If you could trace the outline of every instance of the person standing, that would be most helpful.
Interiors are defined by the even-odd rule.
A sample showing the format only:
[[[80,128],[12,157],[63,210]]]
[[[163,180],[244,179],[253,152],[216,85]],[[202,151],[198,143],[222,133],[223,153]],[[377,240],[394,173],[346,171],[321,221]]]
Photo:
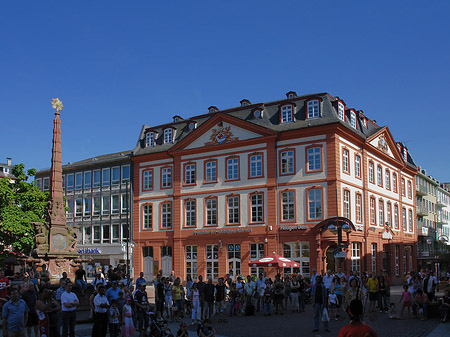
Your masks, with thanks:
[[[109,302],[105,294],[105,288],[103,285],[99,285],[98,289],[98,293],[94,299],[94,323],[92,331],[92,337],[105,337],[107,332],[108,320],[108,315],[107,313],[110,306]]]
[[[314,327],[313,332],[319,331],[319,326],[324,309],[327,303],[327,291],[325,287],[322,282],[322,277],[317,275],[314,286],[312,288],[312,305],[314,309]],[[326,332],[330,331],[328,327],[328,321],[324,321],[323,324]]]
[[[200,294],[200,307],[201,317],[202,321],[204,319],[205,303],[203,291],[205,284],[203,281],[203,279],[202,275],[199,275],[198,277],[197,288]]]
[[[198,322],[200,322],[201,315],[200,310],[201,312],[200,305],[200,293],[197,287],[197,283],[194,283],[191,290],[191,297],[190,301],[192,310],[191,309],[192,325],[193,325]]]
[[[363,305],[360,299],[355,299],[350,302],[348,309],[347,307],[347,312],[350,317],[350,323],[341,328],[339,332],[337,337],[349,337],[356,336],[373,337],[377,337],[375,330],[367,324],[361,321],[361,317],[363,312]]]
[[[378,278],[379,286],[378,299],[378,303],[379,311],[382,312],[388,313],[388,307],[386,291],[387,291],[386,279],[385,278],[382,270],[380,270],[379,273]]]
[[[84,270],[82,265],[80,265],[78,270],[75,273],[75,282],[80,289],[80,290],[84,297],[84,295],[87,288],[87,284],[86,271]]]
[[[35,310],[35,305],[38,297],[35,285],[33,283],[29,282],[25,287],[21,295],[22,299],[26,302],[29,310],[28,318],[26,326],[27,326],[27,330],[28,336],[32,336],[31,335],[32,330],[34,330],[34,336],[39,336],[39,331],[38,326],[39,322],[37,314]]]
[[[212,283],[212,279],[210,276],[208,279],[208,283],[204,286],[203,290],[203,294],[207,311],[205,309],[204,315],[204,319],[211,319],[212,313],[213,315],[215,296],[215,287]]]
[[[373,273],[371,277],[367,280],[367,288],[369,292],[370,309],[371,313],[375,311],[375,306],[378,300],[379,281],[378,280],[375,273]]]
[[[2,311],[2,319],[3,335],[6,336],[25,337],[27,336],[25,328],[27,322],[29,309],[27,305],[23,299],[19,299],[19,291],[15,288],[11,288],[10,293],[11,299],[3,306]]]
[[[265,291],[261,291],[261,288],[265,288],[265,284],[262,272],[261,274],[260,272],[259,277],[256,282],[256,290],[255,294],[256,304],[256,312],[259,312],[261,308],[261,302],[263,301],[263,297],[260,295]]]
[[[146,287],[145,283],[140,283],[139,289],[135,292],[134,297],[135,304],[137,311],[137,319],[138,329],[140,333],[140,336],[143,336],[145,334],[148,327],[148,317],[146,312],[148,304],[148,299],[147,294],[145,289]]]
[[[134,336],[136,330],[134,326],[133,319],[133,314],[131,305],[132,301],[131,297],[126,297],[126,302],[122,310],[122,320],[123,324],[122,329],[122,336],[129,337]]]
[[[219,322],[223,322],[226,323],[227,321],[225,318],[224,313],[226,309],[226,304],[225,300],[226,294],[226,286],[224,282],[224,281],[223,277],[219,278],[218,284],[215,285],[215,289],[216,311],[220,313],[220,317]]]
[[[119,336],[120,318],[121,317],[118,305],[116,300],[113,299],[111,302],[111,306],[109,309],[108,322],[109,320],[110,337],[117,337]]]
[[[66,290],[61,296],[62,321],[63,321],[62,337],[67,337],[70,332],[70,337],[75,337],[76,312],[76,308],[80,304],[76,294],[72,292],[72,283],[67,283]]]
[[[144,277],[144,273],[142,272],[140,272],[140,276],[136,281],[136,289],[140,289],[139,288],[141,284],[146,284],[146,281]]]
[[[118,285],[117,281],[113,280],[111,284],[113,285],[106,291],[106,294],[105,294],[109,302],[111,302],[114,298],[114,300],[118,299],[120,290],[118,287]]]
[[[52,298],[50,289],[44,288],[41,294],[41,298],[36,302],[36,311],[39,321],[39,328],[40,336],[59,337],[59,319],[58,314],[61,308],[57,301]]]

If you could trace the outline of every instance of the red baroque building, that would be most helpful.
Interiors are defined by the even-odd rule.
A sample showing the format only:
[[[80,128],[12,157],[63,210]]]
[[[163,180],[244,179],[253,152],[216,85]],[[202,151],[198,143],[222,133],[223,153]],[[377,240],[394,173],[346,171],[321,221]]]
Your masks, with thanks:
[[[171,123],[153,127],[144,125],[133,157],[135,182],[133,215],[134,231],[134,269],[136,274],[143,270],[148,280],[161,268],[166,275],[173,271],[184,279],[187,275],[217,278],[226,274],[256,274],[262,271],[248,266],[249,261],[274,252],[300,262],[299,270],[284,269],[284,273],[299,272],[308,277],[313,270],[338,269],[338,260],[342,270],[369,271],[387,269],[395,282],[399,282],[403,274],[416,266],[415,190],[413,184],[417,169],[404,144],[395,142],[388,128],[379,126],[362,112],[347,107],[343,100],[325,93],[301,96],[289,91],[285,100],[253,104],[243,99],[239,107],[223,110],[211,106],[208,113],[187,119],[175,115]],[[355,227],[351,232],[342,234],[345,258],[334,260],[339,237],[325,227],[317,225],[323,220],[337,215],[351,220]],[[267,273],[272,276],[276,271],[268,269]]]

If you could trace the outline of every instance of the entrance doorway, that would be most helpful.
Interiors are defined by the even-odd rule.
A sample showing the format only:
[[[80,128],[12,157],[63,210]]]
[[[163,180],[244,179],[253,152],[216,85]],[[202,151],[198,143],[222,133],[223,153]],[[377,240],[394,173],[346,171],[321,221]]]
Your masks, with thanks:
[[[241,274],[241,249],[240,244],[228,244],[227,246],[228,260],[228,272],[233,279],[237,276]]]
[[[170,246],[162,246],[161,249],[161,262],[162,276],[167,277],[171,275],[172,269],[172,247]]]
[[[143,266],[144,278],[147,280],[153,280],[153,247],[149,246],[145,246],[147,247],[143,247]]]
[[[337,248],[337,246],[333,245],[331,246],[329,246],[326,253],[326,270],[331,270],[333,274],[335,272],[336,272],[337,263],[335,263],[339,260],[334,257],[334,252]]]

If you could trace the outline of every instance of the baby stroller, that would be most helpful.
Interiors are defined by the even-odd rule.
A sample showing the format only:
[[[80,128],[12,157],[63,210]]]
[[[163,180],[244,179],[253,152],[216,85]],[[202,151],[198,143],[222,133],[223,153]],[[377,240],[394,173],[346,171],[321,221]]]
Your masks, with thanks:
[[[151,312],[148,312],[149,317],[151,322],[150,325],[150,336],[153,337],[174,337],[174,335],[172,334],[170,329],[167,324],[167,321],[162,318],[158,319],[155,313]]]

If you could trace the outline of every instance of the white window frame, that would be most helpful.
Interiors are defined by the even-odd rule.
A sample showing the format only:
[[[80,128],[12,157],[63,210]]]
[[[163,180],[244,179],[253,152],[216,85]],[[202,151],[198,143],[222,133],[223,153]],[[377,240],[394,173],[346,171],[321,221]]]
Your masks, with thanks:
[[[218,252],[219,252],[217,244],[209,244],[211,245],[206,245],[205,249],[206,253],[206,279],[212,278],[213,281],[217,281],[219,276],[219,265]]]
[[[129,212],[129,195],[126,194],[128,193],[123,193],[121,196],[121,213],[124,214],[128,212]]]
[[[281,123],[287,123],[292,122],[294,121],[293,114],[293,106],[291,105],[285,105],[281,107]]]
[[[76,199],[75,200],[75,208],[74,213],[75,211],[75,217],[81,217],[83,214],[83,206],[84,202],[82,198],[78,198]]]
[[[161,169],[161,188],[171,188],[172,186],[172,167],[165,167]]]
[[[102,182],[101,177],[101,173],[100,169],[95,169],[97,170],[93,170],[92,179],[92,186],[93,188],[100,187]],[[98,177],[98,182],[97,180]]]
[[[255,154],[250,156],[249,161],[250,168],[249,172],[250,178],[262,177],[263,175],[263,155],[261,154]]]
[[[196,219],[196,200],[194,199],[190,199],[185,201],[185,226],[188,227],[196,227],[197,222]]]
[[[394,254],[395,271],[395,275],[398,276],[400,275],[399,256],[399,245],[395,245]]]
[[[376,217],[375,202],[375,198],[371,197],[369,203],[370,201],[370,224],[375,225],[376,223]]]
[[[350,191],[348,190],[344,190],[343,193],[343,213],[344,217],[350,219],[351,214],[350,213]]]
[[[357,242],[352,242],[351,245],[351,270],[360,273],[361,269],[361,243]]]
[[[92,172],[90,171],[84,171],[83,176],[84,174],[83,181],[83,185],[84,189],[90,189],[92,185]]]
[[[131,172],[130,169],[130,165],[125,165],[121,166],[121,183],[123,184],[127,182],[130,182],[130,176]],[[125,170],[128,169],[128,178],[126,177]]]
[[[120,195],[118,194],[115,194],[111,195],[111,214],[115,215],[116,214],[120,214],[120,203],[121,205]]]
[[[99,216],[101,213],[101,197],[99,196],[93,196],[92,205],[93,203],[92,211],[94,216]],[[98,203],[96,202],[98,199]]]
[[[399,229],[399,207],[398,205],[394,205],[394,227],[395,229]]]
[[[261,258],[265,256],[265,250],[264,243],[252,243],[250,244],[249,255],[249,260],[252,261]],[[257,277],[261,274],[264,276],[265,274],[265,268],[263,267],[251,267],[250,270],[250,275]]]
[[[210,160],[205,163],[205,182],[209,183],[210,182],[216,182],[217,180],[217,161],[215,160]]]
[[[340,120],[345,121],[345,109],[343,104],[342,103],[338,103],[338,116]]]
[[[343,171],[348,173],[350,172],[349,161],[349,154],[350,156],[349,150],[344,148],[342,151],[343,165]]]
[[[316,118],[320,117],[320,104],[319,100],[315,99],[317,100],[311,100],[307,102],[307,118]]]
[[[312,188],[308,190],[308,218],[311,219],[321,219],[323,216],[322,194],[322,192],[323,192],[321,188]]]
[[[143,171],[143,190],[152,190],[153,188],[153,170],[145,170],[147,171]]]
[[[377,167],[377,184],[378,186],[382,186],[382,178],[383,180],[382,171],[383,171],[381,166],[379,164]]]
[[[281,209],[282,211],[281,218],[283,222],[291,221],[295,221],[296,212],[295,193],[292,189],[287,191],[281,192],[281,204],[282,208]]]
[[[251,218],[251,223],[257,223],[264,222],[264,197],[262,193],[255,193],[250,196],[250,201],[251,215],[250,220]]]
[[[369,161],[368,164],[368,170],[369,182],[371,183],[375,183],[374,176],[374,163],[371,161]]]
[[[75,175],[75,190],[81,190],[83,187],[83,172],[76,172]]]
[[[164,144],[169,144],[173,143],[173,133],[174,133],[172,128],[168,128],[164,129]]]
[[[387,168],[385,171],[385,187],[386,189],[390,189],[390,172]]]
[[[90,216],[92,213],[92,199],[89,197],[85,198],[84,197],[83,208],[83,216]]]
[[[154,147],[155,143],[154,138],[154,132],[147,132],[145,135],[145,146],[148,147]]]
[[[358,223],[362,223],[362,195],[358,193],[356,195],[355,202],[356,220]]]
[[[111,203],[110,196],[108,195],[103,195],[102,198],[102,215],[109,215],[111,210]],[[106,204],[105,202],[106,200]]]
[[[240,197],[238,196],[228,196],[227,199],[227,205],[228,215],[227,213],[228,220],[228,224],[239,224],[240,222]]]
[[[102,186],[105,187],[109,187],[111,182],[111,176],[110,169],[109,167],[107,168],[103,168],[102,171]],[[108,172],[108,179],[106,182],[105,177],[105,172]]]
[[[321,171],[322,169],[322,148],[319,146],[314,146],[316,147],[311,147],[307,149],[307,159],[308,171]]]
[[[44,179],[43,177],[43,186],[42,190],[45,191],[49,191],[50,189],[50,179],[49,177],[45,177]]]
[[[287,151],[282,151],[280,154],[280,158],[281,164],[280,162],[281,170],[281,174],[293,174],[294,172],[294,150],[285,150]]]
[[[377,245],[376,243],[372,243],[371,246],[371,266],[372,272],[377,272]]]
[[[186,164],[185,167],[185,183],[186,185],[190,185],[195,184],[196,174],[196,165],[194,164]]]
[[[142,215],[143,219],[142,224],[142,228],[146,230],[152,230],[153,228],[153,204],[149,203],[150,204],[144,204],[142,207]]]
[[[355,130],[356,128],[356,113],[352,111],[350,111],[350,124]]]
[[[385,221],[384,216],[384,201],[381,199],[379,199],[378,202],[378,209],[379,213],[378,218],[379,222],[379,226],[383,226]]]
[[[172,203],[170,202],[163,202],[161,205],[161,227],[164,229],[168,229],[172,228]]]
[[[233,157],[231,158],[227,158],[226,160],[227,170],[227,180],[238,180],[239,178],[239,158],[237,157]]]
[[[214,198],[208,198],[205,200],[206,216],[205,222],[206,226],[217,226],[218,222],[217,216],[218,214],[217,209],[218,211],[218,202],[216,197],[212,197]]]
[[[111,168],[111,185],[119,185],[120,183],[120,166],[116,166]],[[114,177],[115,173],[117,175],[118,173],[118,178],[116,178]]]
[[[197,260],[198,256],[197,252],[198,248],[196,245],[187,245],[189,246],[185,246],[186,270],[186,277],[189,276],[191,277],[193,281],[197,281]]]
[[[397,175],[398,174],[394,173],[392,175],[392,188],[394,193],[397,193],[398,189],[397,182]]]
[[[355,158],[355,176],[359,178],[361,178],[361,157],[358,155],[356,155]]]

